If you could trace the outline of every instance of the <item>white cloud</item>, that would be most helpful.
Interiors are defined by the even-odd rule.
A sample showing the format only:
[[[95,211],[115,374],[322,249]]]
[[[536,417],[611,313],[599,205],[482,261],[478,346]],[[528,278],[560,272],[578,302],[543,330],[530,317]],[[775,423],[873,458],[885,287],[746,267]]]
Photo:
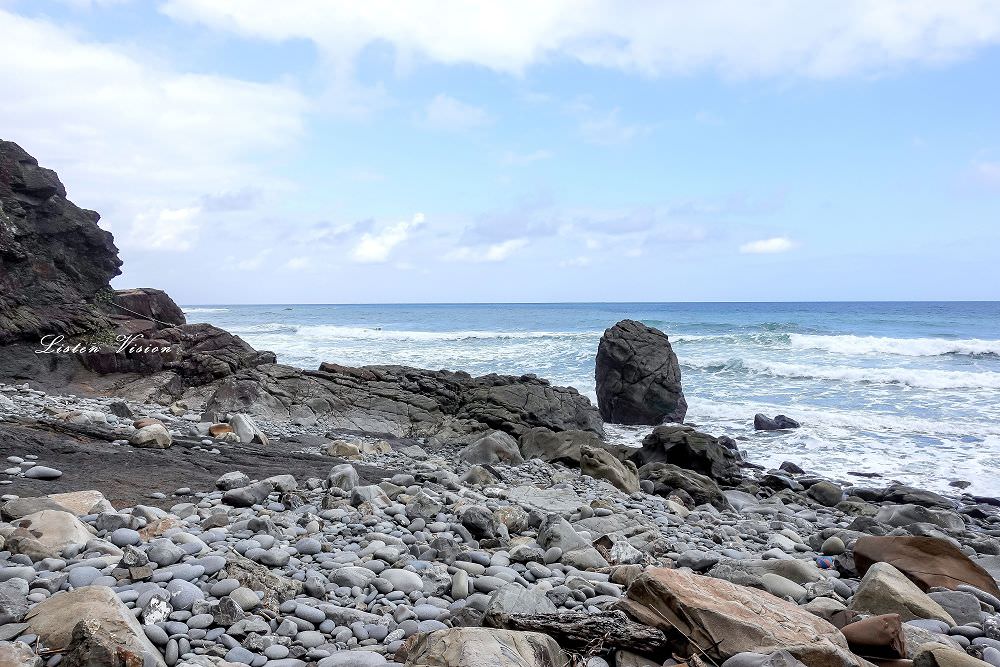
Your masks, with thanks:
[[[571,259],[560,261],[559,266],[563,268],[580,268],[589,266],[592,262],[591,258],[587,256],[578,256]]]
[[[604,115],[587,117],[580,121],[579,127],[584,140],[595,145],[606,146],[611,146],[628,144],[636,138],[647,134],[653,129],[647,125],[627,123],[622,122],[619,117],[620,109],[616,108]]]
[[[486,4],[449,0],[433,3],[401,3],[391,0],[332,3],[322,0],[275,3],[270,0],[167,0],[162,11],[177,19],[194,21],[247,36],[276,41],[310,39],[334,63],[352,62],[367,45],[379,42],[391,44],[402,63],[425,61],[449,65],[471,64],[517,75],[538,64],[567,57],[589,65],[635,72],[648,76],[714,70],[728,77],[802,76],[823,78],[880,72],[905,64],[935,64],[959,59],[1000,39],[1000,5],[992,0],[960,0],[917,2],[909,0],[818,0],[806,3],[790,0],[753,3],[742,0],[664,1],[631,6],[626,10],[615,0],[553,0],[543,3],[520,0]]]
[[[303,96],[285,85],[254,83],[225,77],[176,72],[154,57],[145,57],[133,47],[127,49],[82,38],[79,34],[43,20],[28,18],[0,9],[3,36],[0,47],[0,121],[4,137],[17,142],[44,165],[57,170],[77,204],[102,212],[102,224],[117,232],[127,232],[129,223],[141,215],[167,229],[177,221],[158,221],[161,211],[184,210],[211,194],[285,187],[257,163],[261,155],[280,153],[299,139],[308,105]],[[156,246],[136,236],[136,245],[145,248],[176,248],[178,243],[167,233]],[[129,233],[120,235],[126,251],[133,240]]]
[[[786,252],[794,248],[797,244],[787,237],[773,237],[766,239],[758,240],[746,243],[740,246],[739,251],[744,254],[773,254]]]
[[[518,153],[514,151],[506,151],[501,160],[502,164],[512,166],[521,166],[540,161],[551,159],[554,155],[552,151],[545,149],[539,149],[525,153]]]
[[[492,116],[483,108],[468,104],[444,94],[439,94],[430,101],[424,111],[423,120],[431,128],[450,130],[468,130],[487,125],[492,123]]]
[[[465,246],[458,247],[447,254],[445,258],[452,261],[477,262],[502,262],[519,250],[527,246],[528,242],[526,239],[511,239],[505,241],[481,247]]]
[[[423,213],[417,213],[411,220],[399,222],[388,226],[377,232],[370,232],[363,234],[351,254],[353,261],[361,263],[383,263],[387,261],[393,249],[401,243],[408,239],[412,231],[424,224],[425,219]]]
[[[979,161],[973,165],[973,174],[975,179],[982,184],[993,187],[1000,187],[1000,162]]]
[[[286,262],[285,267],[290,270],[298,271],[307,269],[311,267],[312,263],[311,258],[304,256],[292,257]]]
[[[141,213],[134,219],[126,242],[131,246],[149,250],[182,251],[190,249],[197,238],[199,230],[195,220],[200,211],[199,206],[180,209],[165,209],[157,211]]]

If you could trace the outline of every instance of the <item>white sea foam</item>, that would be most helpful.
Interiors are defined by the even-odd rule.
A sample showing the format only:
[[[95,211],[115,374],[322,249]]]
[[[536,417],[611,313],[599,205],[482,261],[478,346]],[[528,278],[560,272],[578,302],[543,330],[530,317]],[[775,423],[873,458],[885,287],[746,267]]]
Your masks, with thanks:
[[[788,336],[792,349],[818,349],[845,355],[860,355],[887,354],[918,357],[948,355],[1000,355],[1000,340],[924,338],[899,338],[847,335],[814,335],[793,333]]]
[[[597,336],[600,332],[534,331],[502,331],[480,330],[442,331],[399,330],[370,327],[353,327],[333,325],[304,325],[298,327],[298,334],[314,339],[336,340],[342,339],[417,341],[501,340],[516,339],[569,338]]]
[[[198,307],[183,307],[182,309],[185,314],[198,313],[206,313],[229,312],[229,308],[220,308]]]
[[[682,365],[689,368],[711,372],[741,371],[772,377],[805,380],[813,379],[857,383],[906,385],[910,387],[943,390],[954,389],[1000,389],[1000,372],[983,372],[895,367],[869,367],[790,363],[775,361],[735,359],[727,361],[712,361],[700,363],[687,363]]]

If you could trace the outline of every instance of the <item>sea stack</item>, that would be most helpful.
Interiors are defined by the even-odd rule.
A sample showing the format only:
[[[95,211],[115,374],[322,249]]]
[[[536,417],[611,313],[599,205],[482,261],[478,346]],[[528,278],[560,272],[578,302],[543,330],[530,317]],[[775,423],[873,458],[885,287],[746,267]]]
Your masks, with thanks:
[[[688,407],[682,391],[680,366],[666,334],[659,330],[626,318],[604,332],[598,347],[595,376],[598,406],[602,418],[605,422],[632,425],[656,425],[666,422],[683,422]]]

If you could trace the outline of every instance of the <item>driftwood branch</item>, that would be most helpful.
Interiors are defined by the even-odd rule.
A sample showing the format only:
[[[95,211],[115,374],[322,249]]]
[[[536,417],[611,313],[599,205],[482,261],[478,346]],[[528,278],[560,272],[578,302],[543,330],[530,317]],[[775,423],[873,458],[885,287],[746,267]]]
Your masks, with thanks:
[[[624,612],[613,610],[595,614],[569,611],[551,614],[523,614],[501,615],[490,620],[492,625],[512,630],[541,632],[550,636],[564,649],[583,654],[592,655],[615,649],[623,649],[646,655],[669,655],[671,647],[667,637],[660,629],[633,621]]]

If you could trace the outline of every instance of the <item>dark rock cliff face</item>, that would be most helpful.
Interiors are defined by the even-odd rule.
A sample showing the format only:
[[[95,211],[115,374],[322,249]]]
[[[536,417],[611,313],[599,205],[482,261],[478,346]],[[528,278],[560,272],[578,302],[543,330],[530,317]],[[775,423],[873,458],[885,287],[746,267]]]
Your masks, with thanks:
[[[108,282],[120,272],[121,263],[111,234],[97,226],[99,215],[93,211],[82,209],[66,199],[66,191],[55,172],[38,166],[38,162],[15,143],[0,140],[0,345],[25,340],[36,341],[44,334],[74,336],[109,326],[107,313],[101,306],[101,294],[110,298]]]
[[[635,425],[656,425],[666,422],[683,422],[687,409],[687,404],[682,391],[680,366],[667,337],[663,332],[633,320],[624,320],[605,331],[600,341],[597,355],[595,376],[598,404],[602,418],[607,422]]]

